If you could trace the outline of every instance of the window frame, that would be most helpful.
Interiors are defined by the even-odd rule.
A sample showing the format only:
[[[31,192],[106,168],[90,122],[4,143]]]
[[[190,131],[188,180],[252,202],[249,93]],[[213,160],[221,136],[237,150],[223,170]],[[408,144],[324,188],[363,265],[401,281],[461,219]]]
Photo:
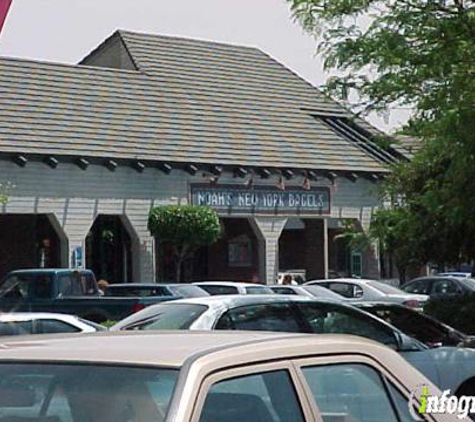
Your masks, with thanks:
[[[312,404],[317,411],[320,418],[322,413],[314,398],[313,393],[302,369],[306,367],[353,364],[365,365],[376,371],[380,376],[392,406],[396,413],[398,420],[401,420],[395,398],[390,389],[390,385],[403,396],[405,400],[410,401],[412,392],[406,387],[397,375],[391,372],[380,362],[366,355],[352,354],[343,354],[336,356],[321,356],[306,358],[299,358],[291,360],[303,385],[304,390]],[[433,416],[428,414],[423,421],[433,421],[437,420]],[[413,402],[416,407],[420,405],[419,397],[413,397]]]
[[[321,422],[315,416],[316,409],[312,404],[302,382],[301,374],[299,375],[291,359],[268,363],[260,363],[250,364],[243,367],[237,367],[225,369],[210,374],[204,378],[195,396],[193,405],[187,408],[191,409],[192,414],[187,416],[192,418],[188,419],[191,422],[199,422],[204,404],[208,393],[212,386],[217,383],[239,377],[251,375],[257,375],[261,373],[279,371],[283,370],[288,372],[291,381],[295,391],[295,395],[302,412],[305,422]]]

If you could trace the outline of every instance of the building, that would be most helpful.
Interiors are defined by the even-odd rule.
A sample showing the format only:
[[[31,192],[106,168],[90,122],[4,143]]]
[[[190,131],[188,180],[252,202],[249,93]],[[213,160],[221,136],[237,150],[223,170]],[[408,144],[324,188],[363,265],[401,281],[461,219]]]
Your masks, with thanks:
[[[388,170],[388,165],[402,156],[397,150],[380,148],[372,138],[378,132],[259,49],[194,40],[117,31],[75,66],[6,58],[0,58],[0,182],[9,183],[9,202],[0,207],[0,277],[13,268],[44,266],[86,266],[110,281],[149,281],[168,278],[172,271],[167,247],[152,238],[146,226],[150,207],[167,204],[193,204],[213,206],[221,215],[226,235],[216,244],[200,251],[185,272],[188,279],[222,279],[275,281],[276,270],[301,269],[310,278],[324,278],[332,271],[378,277],[378,250],[349,252],[346,246],[332,240],[341,230],[341,219],[356,219],[364,230],[368,227],[373,210],[380,205],[374,190],[377,182]]]

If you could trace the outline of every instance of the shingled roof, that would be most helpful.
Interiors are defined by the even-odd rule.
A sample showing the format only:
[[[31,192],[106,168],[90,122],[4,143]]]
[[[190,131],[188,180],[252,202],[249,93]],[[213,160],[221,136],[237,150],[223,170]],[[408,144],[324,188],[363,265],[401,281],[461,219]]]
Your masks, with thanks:
[[[392,156],[375,145],[349,139],[329,124],[325,117],[344,120],[352,118],[349,112],[288,69],[258,49],[180,38],[117,31],[78,65],[69,65],[4,58],[0,59],[0,153],[88,157],[183,163],[230,165],[372,172],[385,172]],[[122,66],[111,60],[110,67],[98,67],[97,60],[112,43],[120,43],[130,65]],[[364,123],[366,132],[373,129]]]

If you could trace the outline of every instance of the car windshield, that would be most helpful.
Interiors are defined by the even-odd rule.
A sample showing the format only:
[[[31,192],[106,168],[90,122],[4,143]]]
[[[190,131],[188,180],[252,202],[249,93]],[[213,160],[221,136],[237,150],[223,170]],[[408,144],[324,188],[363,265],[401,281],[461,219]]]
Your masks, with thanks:
[[[307,286],[302,286],[302,288],[317,298],[320,298],[336,300],[342,300],[346,299],[342,296],[324,287],[316,285],[305,285]]]
[[[459,343],[464,340],[465,336],[461,333],[455,330],[451,330],[438,322],[429,318],[421,313],[417,311],[400,306],[395,306],[376,305],[372,306],[361,306],[362,309],[374,315],[399,329],[406,334],[413,337],[431,347],[442,344],[455,346]]]
[[[187,298],[198,297],[209,296],[209,294],[201,288],[197,286],[189,285],[174,285],[172,286],[168,286],[168,289],[174,294],[178,296],[186,297]]]
[[[267,287],[263,286],[249,286],[245,288],[247,294],[253,295],[254,294],[272,294],[274,293],[273,290]]]
[[[0,365],[0,420],[30,420],[90,422],[145,421],[164,421],[171,399],[179,371],[175,369],[93,365],[86,365],[9,363]]]
[[[175,303],[171,303],[154,306],[154,312],[146,319],[141,319],[125,328],[129,330],[131,329],[164,330],[169,330],[188,329],[199,316],[205,312],[208,308],[206,305]]]
[[[475,292],[475,279],[469,278],[463,278],[459,280],[466,288],[470,289],[470,290]]]
[[[407,293],[398,288],[376,281],[371,281],[367,284],[382,293],[389,295],[406,295]]]

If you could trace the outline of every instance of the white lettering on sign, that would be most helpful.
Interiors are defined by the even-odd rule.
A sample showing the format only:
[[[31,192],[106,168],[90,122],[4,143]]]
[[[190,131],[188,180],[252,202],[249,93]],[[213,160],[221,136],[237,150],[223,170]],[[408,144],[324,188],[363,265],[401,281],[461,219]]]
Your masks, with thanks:
[[[328,190],[324,188],[318,189],[312,192],[302,191],[289,189],[285,191],[273,191],[272,189],[264,188],[259,189],[229,188],[224,187],[220,188],[192,188],[192,204],[200,206],[209,206],[218,209],[233,209],[237,212],[241,211],[260,212],[258,211],[287,212],[291,212],[294,210],[297,212],[320,213],[328,213],[330,210],[330,194]]]

